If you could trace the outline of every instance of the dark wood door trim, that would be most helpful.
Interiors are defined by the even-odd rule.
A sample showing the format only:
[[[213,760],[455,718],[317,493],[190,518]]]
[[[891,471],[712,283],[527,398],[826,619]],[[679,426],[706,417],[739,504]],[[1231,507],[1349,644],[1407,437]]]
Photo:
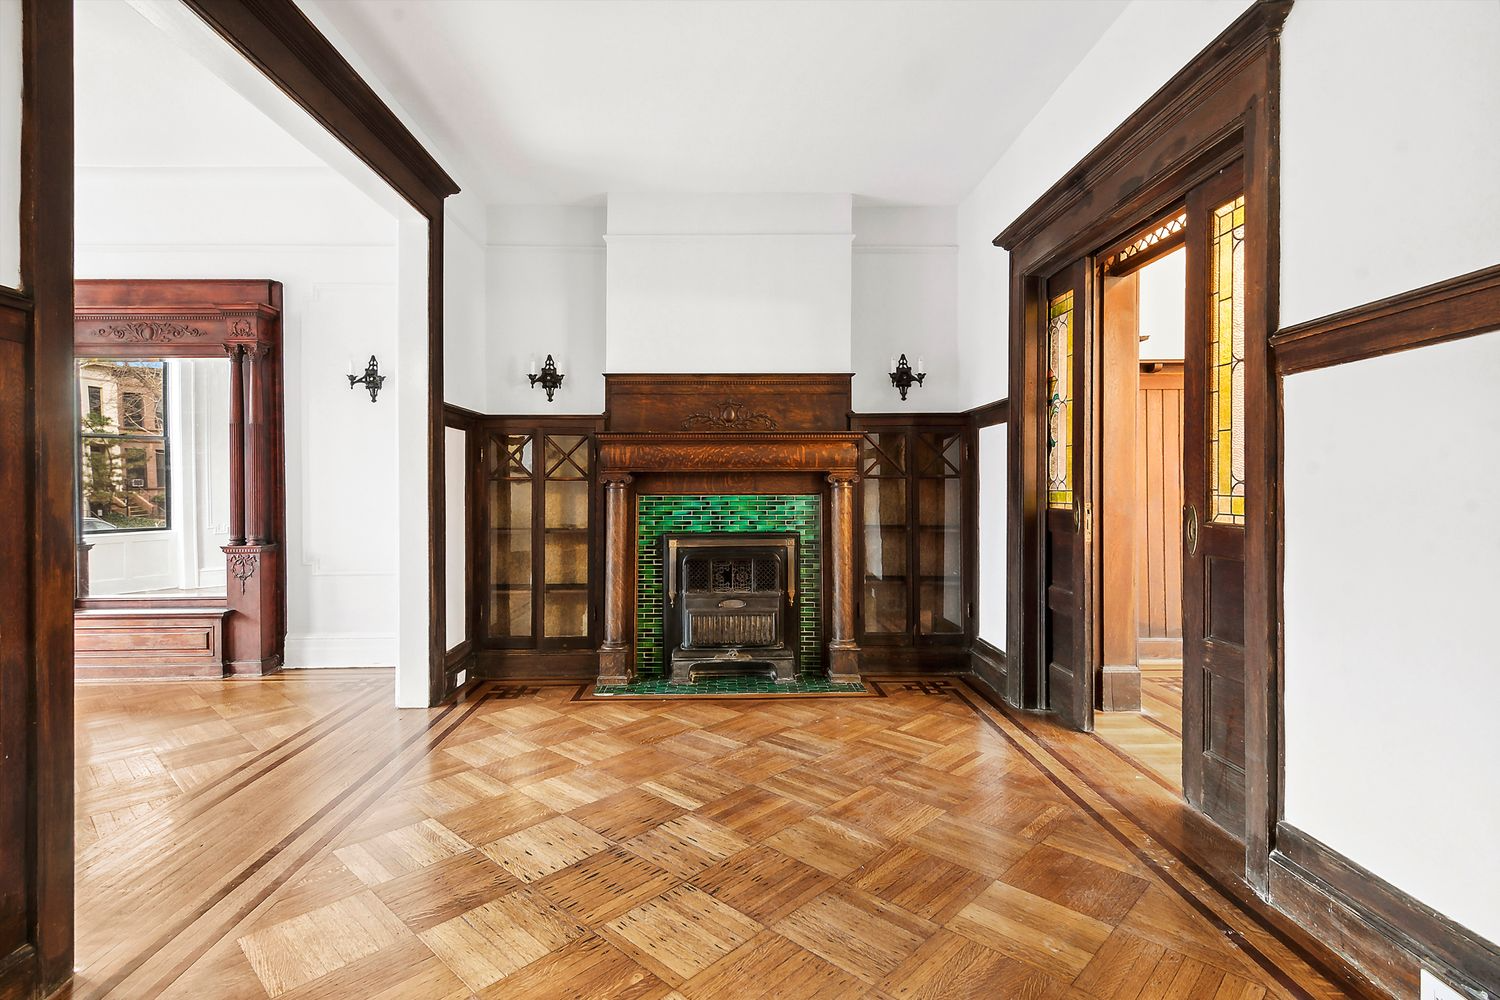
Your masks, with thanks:
[[[1277,328],[1279,34],[1292,4],[1287,0],[1264,0],[1253,6],[998,236],[994,242],[1011,252],[1010,339],[1010,507],[1008,519],[1010,563],[1015,567],[1009,596],[1006,700],[1020,707],[1041,708],[1042,533],[1041,473],[1045,450],[1039,413],[1041,279],[1071,258],[1108,246],[1181,203],[1188,189],[1238,157],[1244,159],[1247,202],[1247,239],[1254,247],[1248,261],[1247,342],[1247,479],[1259,493],[1246,524],[1246,701],[1247,781],[1246,864],[1249,881],[1262,893],[1267,889],[1277,804],[1279,704],[1278,589],[1279,412],[1268,339]]]
[[[0,996],[43,996],[64,982],[71,972],[74,948],[73,641],[72,612],[76,551],[73,503],[75,415],[72,370],[74,141],[73,64],[73,4],[22,0],[20,287],[0,294],[1,404],[11,425],[10,447],[20,442],[25,461],[0,462],[10,504],[0,529],[0,549],[6,550],[7,585],[0,608],[0,670],[0,744],[3,804],[5,846],[0,851]]]
[[[429,705],[453,695],[451,676],[447,668],[446,617],[443,347],[443,286],[444,200],[460,190],[454,181],[340,53],[291,0],[183,0],[187,6],[423,215],[428,223],[428,380],[427,425],[428,449]]]
[[[1500,329],[1500,265],[1496,265],[1282,329],[1271,338],[1278,375],[1288,375],[1366,359]]]

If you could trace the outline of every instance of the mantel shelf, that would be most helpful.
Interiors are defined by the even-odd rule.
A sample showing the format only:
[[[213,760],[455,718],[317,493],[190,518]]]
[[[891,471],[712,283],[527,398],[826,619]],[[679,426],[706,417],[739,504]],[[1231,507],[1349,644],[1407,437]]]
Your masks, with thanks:
[[[858,448],[863,435],[848,432],[656,432],[652,433],[607,433],[598,435],[600,469],[606,472],[795,472],[854,473],[858,467]]]

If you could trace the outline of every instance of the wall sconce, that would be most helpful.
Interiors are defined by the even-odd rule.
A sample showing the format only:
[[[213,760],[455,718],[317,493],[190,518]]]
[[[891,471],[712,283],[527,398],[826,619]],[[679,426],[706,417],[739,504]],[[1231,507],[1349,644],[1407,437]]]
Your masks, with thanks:
[[[925,379],[925,360],[919,356],[915,373],[904,352],[898,359],[892,358],[890,376],[892,385],[898,389],[901,400],[906,401],[909,390],[913,385],[922,385]]]
[[[376,358],[372,355],[369,360],[362,376],[355,376],[354,371],[354,364],[351,359],[349,366],[350,370],[347,376],[351,390],[358,385],[364,385],[369,393],[372,404],[376,401],[378,393],[386,377],[380,374]]]
[[[553,401],[555,392],[561,385],[565,376],[559,373],[552,355],[548,354],[539,374],[534,356],[530,362],[528,378],[532,387],[540,386],[545,390],[548,403]]]

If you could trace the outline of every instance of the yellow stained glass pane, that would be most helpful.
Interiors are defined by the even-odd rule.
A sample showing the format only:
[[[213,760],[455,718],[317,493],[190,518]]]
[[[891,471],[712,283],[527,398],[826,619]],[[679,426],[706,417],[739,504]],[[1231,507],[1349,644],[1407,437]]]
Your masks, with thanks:
[[[1209,320],[1209,482],[1211,519],[1219,523],[1243,524],[1245,516],[1244,423],[1245,304],[1244,277],[1245,199],[1241,196],[1215,210],[1210,231]]]
[[[1074,302],[1070,290],[1050,299],[1048,315],[1048,379],[1047,396],[1048,418],[1048,506],[1068,508],[1073,505],[1072,458],[1073,363],[1074,359],[1073,330]]]

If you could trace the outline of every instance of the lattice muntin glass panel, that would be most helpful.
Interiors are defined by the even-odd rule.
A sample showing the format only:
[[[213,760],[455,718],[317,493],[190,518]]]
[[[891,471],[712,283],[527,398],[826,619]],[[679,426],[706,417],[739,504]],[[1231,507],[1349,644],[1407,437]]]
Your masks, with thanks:
[[[497,434],[491,436],[488,449],[488,495],[490,530],[489,546],[490,586],[488,613],[488,630],[491,637],[517,639],[531,636],[533,631],[532,569],[533,565],[533,471],[536,448],[532,436],[527,434]]]
[[[1174,237],[1185,229],[1188,215],[1185,211],[1172,218],[1164,221],[1148,231],[1141,233],[1116,253],[1108,256],[1105,262],[1106,270],[1112,271],[1122,269],[1134,258],[1156,246],[1164,240]]]
[[[1245,455],[1244,438],[1245,372],[1245,303],[1244,274],[1245,200],[1243,195],[1215,210],[1211,221],[1209,295],[1209,509],[1211,522],[1243,525],[1245,517]]]
[[[548,435],[544,436],[544,539],[543,558],[545,595],[543,610],[543,635],[548,638],[577,638],[587,636],[589,631],[590,500],[591,440],[587,435]]]
[[[1048,417],[1048,506],[1066,508],[1073,505],[1072,459],[1073,389],[1074,332],[1073,327],[1074,308],[1073,291],[1069,290],[1051,299],[1048,314],[1048,384],[1047,395]]]

